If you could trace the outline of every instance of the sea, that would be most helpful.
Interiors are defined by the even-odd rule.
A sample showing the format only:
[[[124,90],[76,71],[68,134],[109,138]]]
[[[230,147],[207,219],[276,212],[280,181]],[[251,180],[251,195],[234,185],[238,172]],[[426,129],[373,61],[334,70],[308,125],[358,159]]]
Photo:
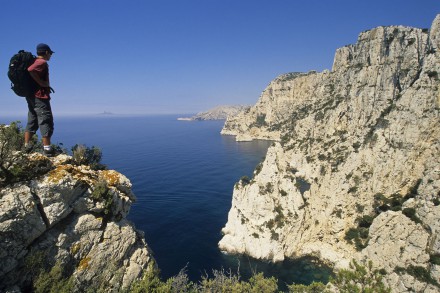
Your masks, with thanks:
[[[327,282],[332,270],[311,258],[304,258],[297,260],[287,260],[276,264],[256,260],[243,255],[228,255],[218,250],[218,243],[222,237],[221,230],[225,225],[231,205],[234,184],[243,176],[251,177],[255,168],[264,158],[268,148],[272,142],[259,140],[248,142],[236,142],[234,136],[226,136],[219,134],[225,121],[178,121],[177,118],[185,115],[157,115],[139,116],[117,115],[97,115],[89,116],[55,117],[55,130],[51,143],[58,144],[69,151],[76,144],[99,147],[103,154],[102,163],[128,177],[133,185],[132,189],[138,200],[132,205],[128,218],[138,229],[143,231],[147,242],[153,252],[163,279],[171,277],[184,270],[191,281],[198,282],[204,276],[212,276],[213,270],[238,273],[244,281],[254,274],[262,271],[266,277],[276,277],[282,289],[287,284],[309,284],[313,281]],[[0,123],[8,123],[19,120],[24,128],[26,121],[26,117],[0,117]]]

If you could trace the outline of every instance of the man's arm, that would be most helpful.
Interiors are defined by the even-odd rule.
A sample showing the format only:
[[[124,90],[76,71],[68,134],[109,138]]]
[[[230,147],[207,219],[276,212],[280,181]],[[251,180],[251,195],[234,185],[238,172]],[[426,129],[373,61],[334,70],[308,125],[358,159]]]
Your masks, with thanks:
[[[42,80],[37,73],[33,71],[29,71],[30,76],[42,87],[45,88],[49,88],[50,86],[49,82],[47,81]]]

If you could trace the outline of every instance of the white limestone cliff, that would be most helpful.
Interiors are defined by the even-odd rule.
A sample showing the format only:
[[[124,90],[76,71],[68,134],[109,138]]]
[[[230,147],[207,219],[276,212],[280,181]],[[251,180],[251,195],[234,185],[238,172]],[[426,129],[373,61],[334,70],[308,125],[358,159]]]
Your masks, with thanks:
[[[338,268],[346,268],[351,260],[372,260],[374,267],[386,272],[385,280],[394,292],[438,292],[440,280],[440,223],[440,93],[439,89],[440,57],[440,15],[437,15],[430,30],[399,26],[379,27],[361,33],[356,44],[343,47],[336,51],[332,71],[284,74],[273,80],[263,92],[258,102],[247,111],[227,120],[221,133],[235,136],[238,141],[257,139],[275,140],[264,161],[254,172],[253,178],[243,179],[235,185],[232,204],[219,246],[222,251],[249,255],[256,258],[276,261],[308,255],[314,255]],[[428,280],[416,276],[410,268],[422,269],[432,279]]]
[[[218,106],[203,112],[200,112],[195,115],[191,117],[188,117],[178,118],[178,120],[187,121],[195,121],[216,120],[225,120],[229,117],[232,117],[236,115],[242,111],[246,110],[250,108],[250,106],[242,105],[221,105],[223,106]]]
[[[63,154],[50,159],[36,153],[29,156],[28,162],[39,167],[34,177],[11,185],[7,185],[0,189],[0,274],[0,291],[27,292],[37,266],[52,267],[57,264],[67,271],[74,281],[75,292],[84,292],[93,288],[113,292],[117,292],[128,287],[133,281],[141,276],[142,272],[150,264],[154,264],[154,259],[141,231],[136,230],[132,223],[127,220],[126,216],[135,197],[131,190],[131,183],[124,175],[112,170],[91,170],[89,166],[83,165],[79,166],[71,164],[72,158]]]

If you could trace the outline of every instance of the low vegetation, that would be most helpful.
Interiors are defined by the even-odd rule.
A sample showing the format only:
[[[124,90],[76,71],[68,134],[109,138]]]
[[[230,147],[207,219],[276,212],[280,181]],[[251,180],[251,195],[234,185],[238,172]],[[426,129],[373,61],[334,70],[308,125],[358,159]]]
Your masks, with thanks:
[[[23,156],[16,155],[17,151],[21,150],[24,145],[24,138],[21,137],[21,129],[18,123],[14,122],[9,125],[0,125],[0,186],[5,185],[13,181],[14,177],[21,177],[22,175],[19,169],[20,161],[23,160]]]
[[[354,260],[350,265],[350,270],[343,270],[339,271],[335,277],[330,280],[330,281],[335,288],[337,288],[337,292],[350,292],[357,293],[355,292],[370,293],[380,293],[391,292],[391,289],[385,286],[383,282],[383,274],[387,272],[379,270],[374,270],[372,267],[372,261],[368,262],[366,266],[359,264]]]
[[[106,181],[99,181],[94,185],[93,189],[94,188],[90,196],[94,201],[98,202],[102,202],[104,207],[103,212],[105,220],[106,219],[110,218],[113,206],[114,201],[112,193],[111,193]]]
[[[88,147],[84,145],[80,145],[76,144],[72,149],[72,158],[73,164],[78,165],[89,165],[92,170],[101,170],[106,169],[105,165],[101,164],[102,156],[102,151],[98,148],[94,146]]]
[[[33,286],[34,292],[39,293],[68,293],[74,291],[74,282],[72,277],[69,278],[65,277],[65,274],[61,265],[57,263],[50,270],[41,272],[34,281]]]
[[[32,161],[25,155],[24,142],[24,132],[19,121],[11,122],[10,125],[0,125],[0,187],[31,178],[35,176],[37,170],[47,169],[44,165],[48,165],[41,160],[36,160]],[[31,151],[38,149],[42,149],[41,145],[34,135],[32,142],[32,147],[28,150]]]
[[[432,277],[429,271],[425,268],[421,266],[419,266],[409,265],[409,266],[405,268],[401,267],[396,267],[395,270],[396,273],[401,275],[402,274],[408,274],[412,276],[416,279],[422,282],[431,284],[439,288],[440,288],[440,284],[437,280]]]
[[[128,292],[134,292],[138,293],[145,292],[204,292],[249,292],[262,293],[289,292],[293,293],[332,292],[363,292],[380,293],[391,292],[382,281],[382,275],[380,271],[373,270],[371,262],[363,266],[354,261],[351,265],[349,269],[339,271],[334,278],[331,278],[329,284],[324,284],[320,282],[313,282],[309,285],[299,284],[292,284],[287,286],[287,291],[280,291],[277,279],[273,277],[267,278],[261,273],[256,273],[247,281],[242,280],[239,274],[223,270],[213,270],[213,277],[203,276],[200,282],[196,283],[189,281],[185,271],[183,270],[177,275],[165,281],[160,280],[158,270],[152,267],[145,272],[142,279],[134,283]]]
[[[250,127],[254,127],[259,128],[267,126],[267,124],[265,120],[266,118],[266,114],[258,114],[256,118],[256,121],[251,124]]]
[[[299,284],[287,285],[287,290],[281,290],[276,277],[266,277],[261,273],[256,273],[248,280],[243,280],[238,272],[222,270],[213,270],[211,276],[202,275],[200,281],[196,282],[190,281],[185,268],[180,271],[177,275],[166,280],[160,279],[160,271],[154,263],[150,263],[149,267],[144,272],[142,277],[136,281],[129,287],[120,291],[126,293],[149,293],[153,292],[162,293],[209,293],[213,292],[258,293],[266,293],[287,292],[292,293],[339,292],[350,293],[354,292],[377,293],[392,292],[384,284],[382,280],[383,272],[373,269],[371,261],[365,266],[353,261],[349,269],[339,271],[335,276],[330,278],[330,282],[326,284],[319,282],[313,282],[309,285]],[[35,257],[31,258],[27,267],[32,278],[31,292],[73,292],[75,288],[74,277],[66,275],[66,271],[58,263],[49,269],[45,267],[37,270],[36,262],[45,262],[41,258],[42,254],[38,252]],[[106,292],[100,283],[96,289],[93,284],[89,284],[87,292]]]
[[[356,219],[357,227],[353,227],[349,229],[346,233],[345,238],[348,242],[354,244],[357,250],[361,250],[367,246],[368,242],[369,232],[369,228],[374,220],[374,216],[366,215],[363,216]]]
[[[50,171],[52,164],[47,158],[42,157],[31,159],[27,154],[42,152],[43,148],[41,143],[35,134],[33,137],[29,147],[25,150],[24,137],[24,132],[18,120],[7,125],[0,125],[0,187],[2,187],[18,182],[30,179]],[[101,163],[102,157],[102,153],[100,149],[94,146],[90,147],[82,145],[75,145],[72,149],[72,164],[77,165],[88,165],[94,170],[102,170],[107,168]],[[67,153],[67,150],[63,149],[61,145],[51,145],[57,153]]]
[[[345,240],[352,244],[354,244],[357,250],[362,250],[368,245],[369,235],[369,228],[373,222],[373,221],[380,213],[388,211],[400,211],[411,220],[417,224],[422,224],[422,222],[417,215],[416,209],[408,207],[407,208],[403,208],[404,203],[408,200],[417,196],[419,187],[422,181],[420,178],[412,185],[407,194],[403,196],[397,193],[387,197],[381,193],[374,194],[374,200],[373,207],[374,213],[371,215],[364,215],[356,219],[357,226],[349,228],[345,235]],[[364,208],[357,204],[356,208],[358,212],[363,212]],[[352,188],[348,190],[349,194],[353,188]]]

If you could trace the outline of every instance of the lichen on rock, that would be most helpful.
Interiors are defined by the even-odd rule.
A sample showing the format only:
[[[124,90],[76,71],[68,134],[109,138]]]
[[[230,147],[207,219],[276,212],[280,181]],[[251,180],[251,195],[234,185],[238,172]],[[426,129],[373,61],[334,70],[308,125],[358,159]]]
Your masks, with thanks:
[[[125,176],[113,170],[93,170],[87,165],[73,165],[71,156],[61,155],[51,158],[32,153],[29,157],[35,176],[26,180],[11,184],[0,190],[0,263],[0,291],[10,288],[19,288],[25,290],[31,286],[36,271],[42,271],[55,267],[62,269],[71,282],[75,291],[83,291],[97,288],[108,291],[118,291],[131,285],[154,260],[142,232],[138,231],[126,218],[135,197],[131,190],[131,183]],[[102,182],[105,186],[105,196],[91,196]]]

